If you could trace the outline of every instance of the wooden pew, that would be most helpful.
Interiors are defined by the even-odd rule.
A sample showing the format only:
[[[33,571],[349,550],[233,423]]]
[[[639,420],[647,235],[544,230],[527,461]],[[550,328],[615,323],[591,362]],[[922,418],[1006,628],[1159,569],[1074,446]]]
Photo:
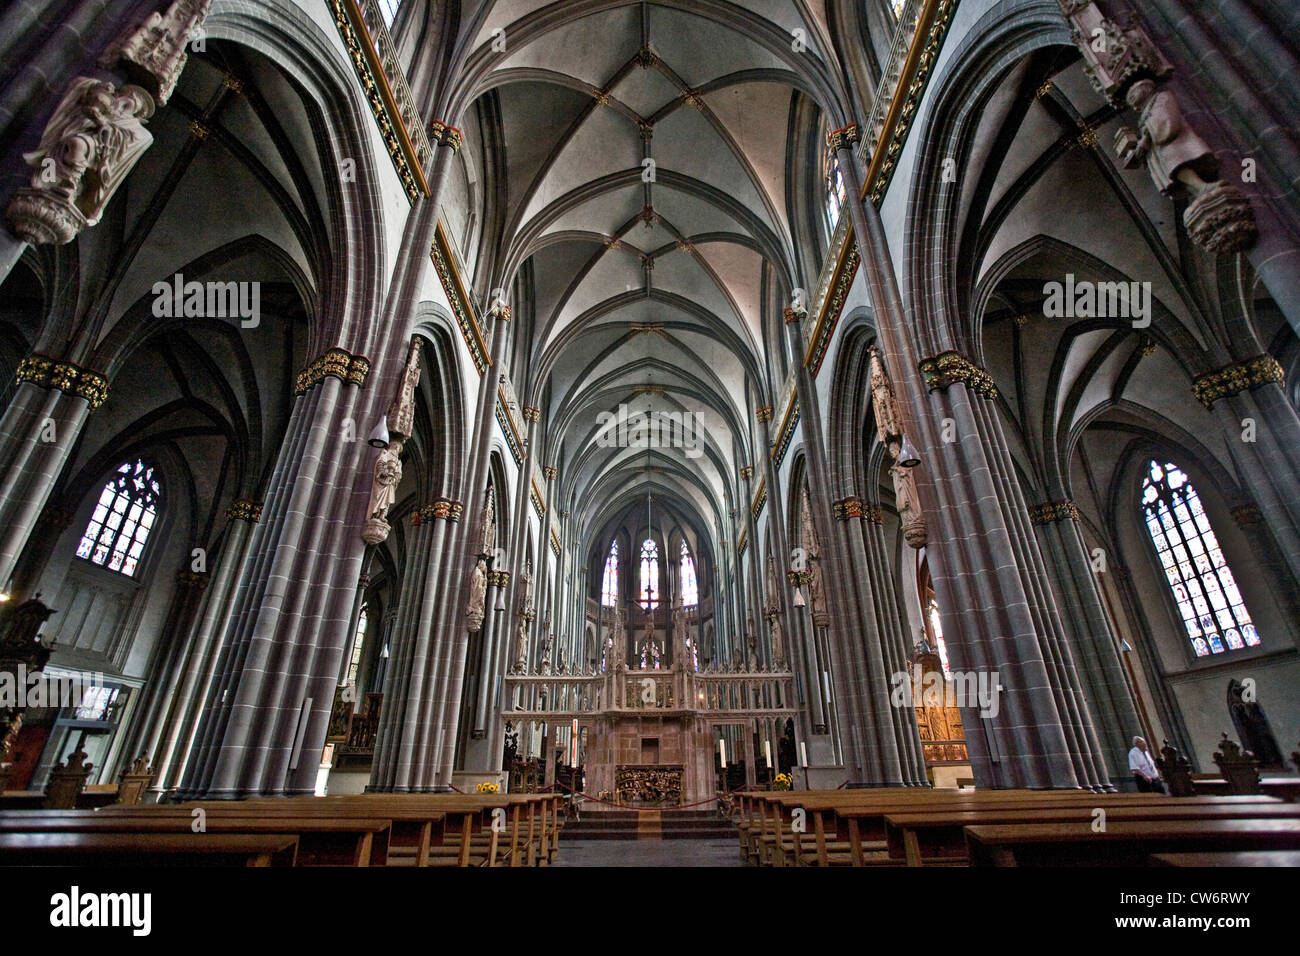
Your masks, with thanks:
[[[954,791],[923,788],[885,788],[872,790],[806,791],[761,794],[758,803],[780,804],[782,811],[766,811],[761,841],[767,853],[760,853],[761,862],[777,866],[789,861],[801,865],[898,865],[888,858],[884,816],[890,812],[1009,806],[1096,805],[1100,801],[1117,798],[1168,802],[1169,798],[1161,794],[1097,794],[1087,791],[1040,791],[1018,790]],[[810,832],[797,842],[789,828],[795,807],[803,807]],[[778,842],[778,830],[785,861],[777,861],[774,852]]]
[[[389,820],[353,816],[271,812],[246,813],[237,805],[222,804],[205,808],[204,831],[197,834],[289,834],[299,838],[296,866],[381,866],[386,864],[390,834]],[[170,806],[115,806],[101,810],[21,811],[0,813],[0,833],[42,832],[47,833],[133,833],[141,835],[143,845],[149,836],[162,833],[193,833],[194,818],[190,809]]]
[[[296,856],[298,838],[289,834],[216,834],[172,833],[142,834],[107,832],[57,833],[0,833],[0,865],[17,866],[293,866]]]
[[[1076,827],[1090,830],[1094,822],[1093,807],[1072,805],[1064,807],[1016,807],[950,810],[911,811],[886,814],[885,819],[886,840],[891,860],[900,860],[909,866],[967,863],[964,827],[972,825],[991,825],[1058,821],[1063,828]],[[1300,808],[1265,797],[1256,798],[1257,802],[1235,800],[1227,802],[1219,798],[1191,798],[1178,801],[1174,804],[1145,802],[1127,803],[1122,798],[1097,803],[1105,810],[1107,826],[1112,821],[1145,820],[1263,818],[1300,818]]]
[[[1145,866],[1153,852],[1206,852],[1278,850],[1300,850],[1300,819],[1221,819],[1217,820],[1127,821],[1109,823],[1104,832],[1080,832],[1064,829],[1054,823],[978,826],[965,828],[971,866]]]

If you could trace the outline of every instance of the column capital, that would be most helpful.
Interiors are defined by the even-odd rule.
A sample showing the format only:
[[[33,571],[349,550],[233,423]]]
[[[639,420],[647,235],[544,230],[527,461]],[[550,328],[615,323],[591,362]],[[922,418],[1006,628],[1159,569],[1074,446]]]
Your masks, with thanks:
[[[455,522],[459,520],[463,512],[463,503],[452,499],[438,497],[430,504],[421,506],[413,510],[410,522],[411,526],[419,526],[435,519],[440,519]]]
[[[461,129],[436,119],[429,122],[427,131],[431,140],[438,145],[448,146],[454,151],[458,151],[463,143],[463,135]]]
[[[752,465],[742,465],[739,470],[739,474],[742,480],[747,481],[752,480],[754,469]]]
[[[226,511],[227,518],[231,520],[242,520],[251,523],[258,523],[262,514],[263,504],[246,499],[237,499]]]
[[[15,380],[20,383],[27,382],[46,389],[55,389],[86,400],[91,410],[98,409],[106,400],[109,393],[109,382],[105,376],[97,372],[38,353],[32,353],[20,361],[15,374]]]
[[[295,384],[295,395],[301,395],[320,383],[327,377],[335,377],[348,384],[363,386],[371,368],[370,360],[360,355],[355,355],[340,347],[331,347],[311,361],[298,373]]]
[[[827,135],[827,145],[832,153],[844,149],[850,148],[860,140],[859,126],[855,123],[851,123],[841,128],[830,131]]]
[[[522,410],[524,419],[529,423],[535,423],[539,421],[541,416],[541,409],[533,406],[524,406]]]
[[[1074,503],[1068,499],[1062,499],[1057,501],[1031,506],[1028,510],[1031,521],[1035,526],[1041,526],[1069,519],[1080,521],[1080,514]]]
[[[1285,380],[1285,371],[1274,357],[1268,354],[1262,354],[1248,359],[1226,365],[1197,377],[1193,381],[1192,390],[1195,397],[1208,409],[1212,409],[1215,401],[1236,395],[1243,391],[1272,383],[1282,384]]]
[[[556,466],[547,465],[542,467],[543,474],[548,481],[552,481],[556,480],[558,473]]]
[[[959,382],[964,384],[971,390],[990,398],[996,398],[998,391],[992,376],[985,370],[956,350],[949,350],[931,357],[922,359],[918,364],[918,369],[922,375],[929,391],[945,390],[953,384]]]
[[[773,415],[773,407],[769,404],[756,409],[756,419],[761,423],[765,423],[770,422]]]

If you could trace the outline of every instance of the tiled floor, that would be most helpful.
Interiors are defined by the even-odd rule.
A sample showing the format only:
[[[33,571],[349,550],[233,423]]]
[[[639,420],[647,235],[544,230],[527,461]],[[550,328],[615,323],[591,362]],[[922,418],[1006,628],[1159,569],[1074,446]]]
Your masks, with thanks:
[[[554,866],[571,867],[741,867],[738,841],[670,840],[566,840],[561,838],[558,856]]]

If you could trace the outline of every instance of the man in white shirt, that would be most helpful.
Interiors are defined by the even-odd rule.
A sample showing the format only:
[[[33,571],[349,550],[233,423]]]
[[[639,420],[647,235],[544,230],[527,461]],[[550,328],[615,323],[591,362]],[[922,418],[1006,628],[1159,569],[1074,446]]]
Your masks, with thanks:
[[[1139,792],[1166,792],[1160,778],[1160,774],[1150,753],[1146,741],[1141,736],[1133,737],[1133,746],[1129,753],[1129,767],[1133,774]]]

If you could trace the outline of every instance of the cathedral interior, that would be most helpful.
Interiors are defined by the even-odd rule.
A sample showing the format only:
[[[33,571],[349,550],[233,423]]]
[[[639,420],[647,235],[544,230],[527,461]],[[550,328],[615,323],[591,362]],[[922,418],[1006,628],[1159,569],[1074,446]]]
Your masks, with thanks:
[[[0,611],[0,803],[17,808],[74,780],[78,801],[128,788],[141,805],[480,793],[581,795],[585,811],[715,807],[758,791],[1075,791],[1118,795],[1147,789],[1134,738],[1209,792],[1237,753],[1294,800],[1300,730],[1300,200],[1300,8],[1284,0],[70,0],[16,0],[0,12]]]

